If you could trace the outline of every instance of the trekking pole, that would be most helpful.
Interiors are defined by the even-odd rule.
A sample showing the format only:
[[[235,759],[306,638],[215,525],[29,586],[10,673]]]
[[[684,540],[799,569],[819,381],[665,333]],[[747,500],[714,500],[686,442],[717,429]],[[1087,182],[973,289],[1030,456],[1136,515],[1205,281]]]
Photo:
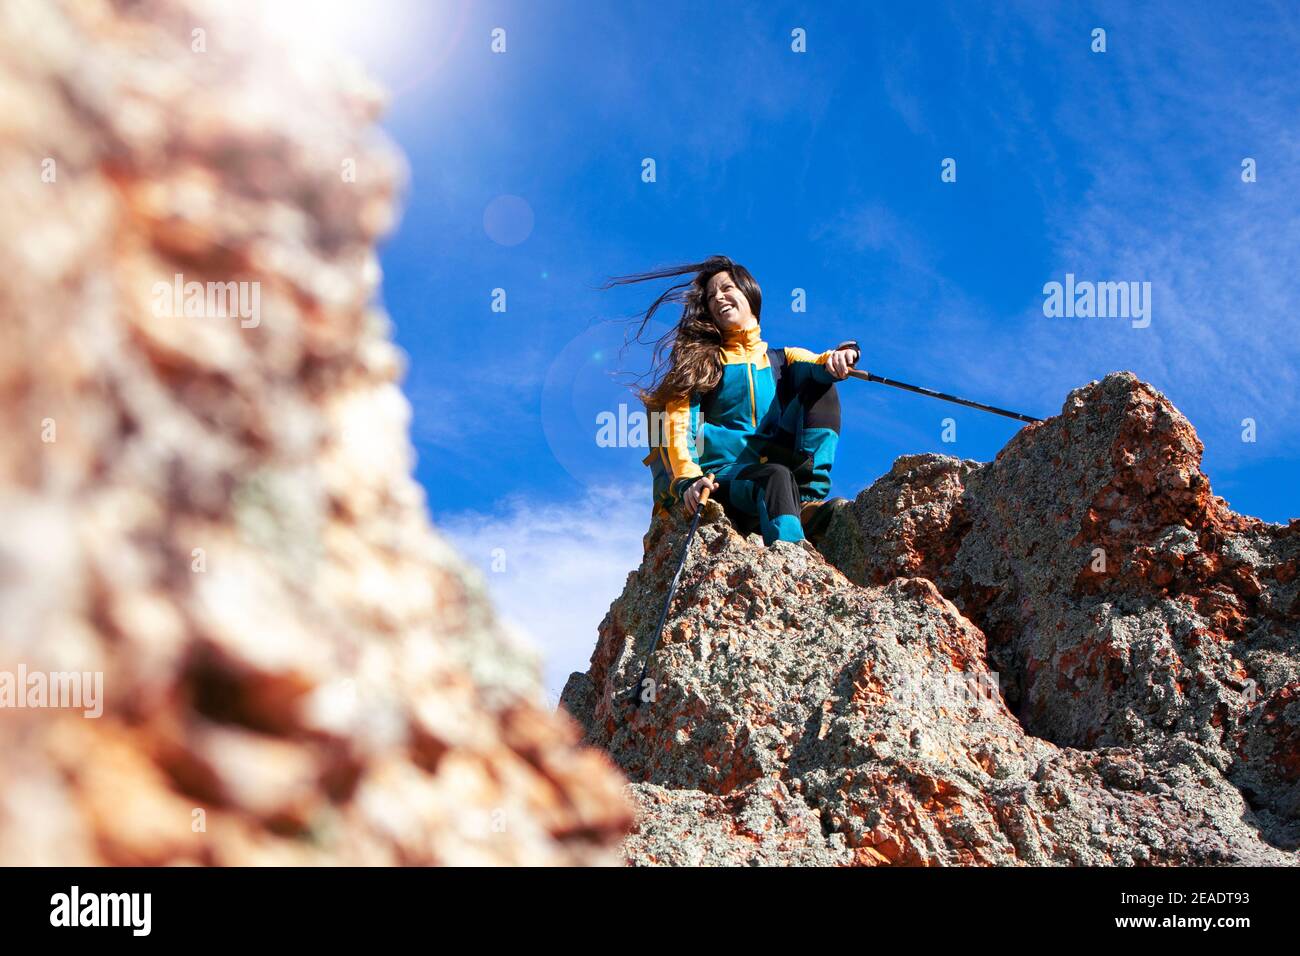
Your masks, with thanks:
[[[710,489],[706,487],[701,494],[675,570],[659,620],[655,635],[647,652],[645,663],[633,691],[636,697],[636,703],[638,707],[644,702],[641,692],[648,670],[649,663],[663,630],[668,612],[670,607],[696,530],[705,504],[710,494]],[[711,472],[707,477],[712,481],[714,476]]]
[[[929,389],[885,378],[872,373],[851,368],[848,375],[862,380],[879,383],[940,399],[1030,423],[1040,422],[1040,419],[989,405],[968,400]]]

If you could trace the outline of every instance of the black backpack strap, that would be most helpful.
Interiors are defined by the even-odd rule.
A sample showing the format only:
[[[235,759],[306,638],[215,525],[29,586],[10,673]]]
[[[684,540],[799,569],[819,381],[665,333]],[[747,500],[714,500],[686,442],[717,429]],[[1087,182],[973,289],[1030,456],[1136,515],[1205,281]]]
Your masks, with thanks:
[[[776,348],[769,346],[768,351],[769,360],[779,405],[782,409],[787,405],[791,395],[789,381],[784,378],[783,373],[786,367],[786,356],[784,347]]]

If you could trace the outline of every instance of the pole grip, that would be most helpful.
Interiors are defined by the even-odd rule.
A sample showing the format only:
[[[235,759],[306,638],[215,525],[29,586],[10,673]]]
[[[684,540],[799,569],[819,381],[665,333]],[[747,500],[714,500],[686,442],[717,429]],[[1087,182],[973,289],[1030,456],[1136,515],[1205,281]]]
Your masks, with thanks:
[[[709,499],[711,489],[707,487],[701,491],[698,507],[702,507]],[[710,473],[706,476],[710,481],[714,481],[714,473]]]

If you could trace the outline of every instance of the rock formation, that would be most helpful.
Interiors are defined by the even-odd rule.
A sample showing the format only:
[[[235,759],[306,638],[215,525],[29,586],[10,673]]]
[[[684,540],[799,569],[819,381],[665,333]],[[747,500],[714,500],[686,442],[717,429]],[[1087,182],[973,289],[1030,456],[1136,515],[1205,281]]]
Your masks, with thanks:
[[[1071,392],[1059,416],[1022,429],[990,464],[930,455],[906,456],[858,498],[818,553],[782,543],[768,549],[735,533],[717,505],[710,505],[694,542],[640,707],[634,701],[636,682],[683,538],[683,526],[668,520],[652,526],[647,554],[603,622],[589,672],[570,677],[562,702],[632,779],[640,819],[625,848],[632,863],[932,865],[1077,864],[1120,865],[1296,864],[1300,833],[1300,521],[1283,527],[1234,514],[1213,494],[1199,466],[1202,447],[1189,423],[1160,393],[1125,372]]]
[[[619,776],[602,754],[576,746],[577,729],[545,707],[534,662],[505,639],[480,586],[429,527],[423,496],[410,476],[409,409],[396,385],[400,363],[382,315],[370,305],[378,275],[373,245],[391,221],[401,165],[372,129],[379,103],[372,90],[330,57],[285,47],[262,31],[256,2],[15,0],[0,6],[0,430],[0,674],[102,674],[102,717],[76,709],[0,709],[0,864],[613,863],[632,816]],[[198,300],[167,291],[200,283]]]

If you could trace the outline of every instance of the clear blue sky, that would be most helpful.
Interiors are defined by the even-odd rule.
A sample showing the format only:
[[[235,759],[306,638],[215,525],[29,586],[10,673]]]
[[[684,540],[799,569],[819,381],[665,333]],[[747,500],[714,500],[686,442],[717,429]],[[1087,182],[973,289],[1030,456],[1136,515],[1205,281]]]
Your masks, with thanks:
[[[411,165],[404,219],[383,250],[384,300],[408,355],[418,469],[434,517],[486,572],[505,614],[542,645],[552,693],[568,668],[584,667],[600,616],[637,560],[649,488],[639,449],[597,447],[595,414],[634,402],[610,373],[645,371],[644,350],[619,355],[620,320],[645,307],[662,286],[597,292],[604,277],[722,253],[748,265],[764,290],[763,327],[768,342],[822,349],[850,336],[861,341],[867,369],[1041,416],[1057,413],[1069,390],[1116,369],[1129,369],[1164,392],[1193,422],[1207,447],[1204,465],[1214,487],[1236,510],[1283,523],[1295,515],[1300,460],[1295,286],[1300,273],[1300,13],[1283,3],[1006,4],[989,13],[982,4],[658,2],[391,3],[389,16],[348,38],[394,94],[385,126]],[[842,386],[845,420],[834,493],[852,496],[884,472],[898,454],[932,451],[989,461],[1015,431],[1016,423],[874,385]],[[1071,272],[1080,279],[1151,282],[1152,318],[1143,330],[1120,318],[1045,318],[1042,286]],[[488,207],[502,195],[526,202],[533,225],[517,245],[495,242],[488,227],[524,234],[530,216],[512,199],[497,219]],[[957,182],[941,182],[941,161],[956,159]],[[806,289],[807,313],[791,312],[793,289]],[[1106,29],[1106,53],[1091,52],[1093,28]],[[792,52],[792,29],[806,30],[807,53]],[[505,29],[506,53],[492,53],[492,29]],[[1241,181],[1244,158],[1256,160],[1257,182]],[[1242,442],[1242,419],[1255,419],[1257,441]],[[956,420],[957,442],[940,440],[947,416]],[[491,572],[491,549],[502,548],[507,570]],[[644,158],[655,159],[657,182],[642,182]],[[495,288],[506,290],[506,313],[491,311]]]

